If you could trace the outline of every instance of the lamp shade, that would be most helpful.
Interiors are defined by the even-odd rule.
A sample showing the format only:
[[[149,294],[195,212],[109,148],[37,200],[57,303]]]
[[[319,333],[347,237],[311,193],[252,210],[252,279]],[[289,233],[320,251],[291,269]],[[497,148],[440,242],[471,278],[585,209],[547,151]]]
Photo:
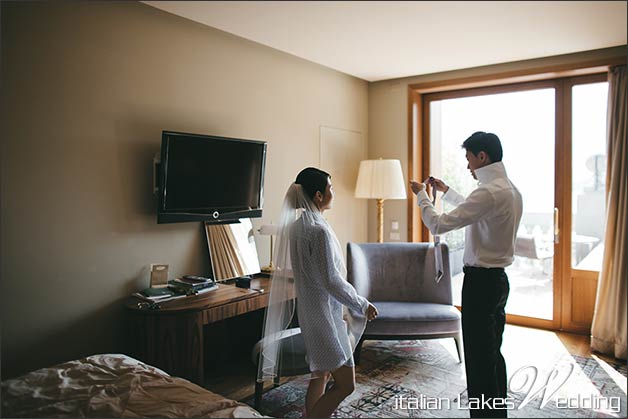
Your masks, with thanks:
[[[360,164],[358,178],[356,183],[355,198],[381,199],[407,199],[407,194],[400,161],[395,159],[379,159],[375,160],[363,160]]]

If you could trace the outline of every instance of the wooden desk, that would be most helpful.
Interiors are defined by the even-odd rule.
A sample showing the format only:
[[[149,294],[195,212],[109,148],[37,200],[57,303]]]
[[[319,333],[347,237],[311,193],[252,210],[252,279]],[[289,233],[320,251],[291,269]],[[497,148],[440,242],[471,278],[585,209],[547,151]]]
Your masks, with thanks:
[[[218,289],[204,294],[176,299],[161,303],[159,309],[140,308],[138,304],[141,300],[132,296],[126,301],[125,306],[130,315],[133,347],[131,355],[174,376],[182,377],[201,385],[204,383],[204,345],[203,326],[209,324],[267,307],[271,283],[268,277],[258,277],[251,280],[251,287],[264,290],[263,292],[235,287],[232,283],[220,283]]]

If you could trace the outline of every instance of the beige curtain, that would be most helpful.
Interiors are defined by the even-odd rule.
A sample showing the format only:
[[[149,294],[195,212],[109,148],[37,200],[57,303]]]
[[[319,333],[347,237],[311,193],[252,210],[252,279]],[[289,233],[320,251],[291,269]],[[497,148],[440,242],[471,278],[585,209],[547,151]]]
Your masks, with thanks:
[[[591,348],[596,351],[622,359],[627,359],[627,290],[628,273],[626,260],[628,225],[628,192],[627,137],[626,125],[627,113],[626,66],[616,66],[609,73],[608,130],[608,143],[607,200],[605,244],[602,270],[599,277],[595,309],[592,327]]]

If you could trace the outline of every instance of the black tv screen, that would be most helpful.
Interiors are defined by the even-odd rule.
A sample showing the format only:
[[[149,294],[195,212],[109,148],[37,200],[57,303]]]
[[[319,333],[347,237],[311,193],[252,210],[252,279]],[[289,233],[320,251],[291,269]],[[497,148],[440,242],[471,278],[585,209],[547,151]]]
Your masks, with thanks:
[[[160,202],[158,213],[158,223],[193,221],[222,221],[231,219],[261,217],[263,205],[263,188],[266,152],[266,142],[262,141],[164,131],[162,135],[161,160]]]

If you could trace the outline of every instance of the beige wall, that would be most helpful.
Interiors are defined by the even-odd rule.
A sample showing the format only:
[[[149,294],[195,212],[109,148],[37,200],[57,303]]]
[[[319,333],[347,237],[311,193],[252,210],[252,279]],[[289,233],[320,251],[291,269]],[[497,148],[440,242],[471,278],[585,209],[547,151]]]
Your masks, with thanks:
[[[172,276],[185,273],[207,274],[207,251],[200,223],[157,225],[152,189],[152,156],[159,151],[162,129],[266,140],[268,144],[264,219],[253,220],[256,226],[276,219],[285,189],[302,167],[319,164],[319,134],[321,125],[360,132],[366,143],[368,107],[366,82],[135,2],[2,3],[2,43],[1,250],[2,377],[81,356],[100,352],[125,351],[123,299],[132,292],[148,285],[148,264],[169,262]],[[268,261],[268,240],[258,240],[261,264]],[[364,228],[357,240],[367,237]]]
[[[409,85],[424,83],[440,82],[471,77],[479,77],[553,67],[569,66],[575,63],[594,62],[623,55],[625,61],[626,46],[622,46],[580,53],[495,65],[438,73],[420,76],[370,83],[368,88],[369,118],[369,129],[368,146],[369,158],[395,158],[401,160],[404,176],[408,183],[408,117]],[[384,215],[384,241],[390,241],[389,235],[392,220],[399,221],[401,241],[408,241],[407,202],[403,201],[386,201]],[[376,241],[376,205],[371,203],[368,208],[368,241]],[[460,138],[461,144],[466,138]]]

